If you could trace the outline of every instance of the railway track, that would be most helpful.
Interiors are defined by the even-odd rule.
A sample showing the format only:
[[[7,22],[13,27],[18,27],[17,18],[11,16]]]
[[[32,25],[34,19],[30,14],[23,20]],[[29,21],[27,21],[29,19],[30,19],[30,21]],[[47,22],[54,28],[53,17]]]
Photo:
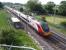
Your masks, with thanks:
[[[54,33],[50,36],[47,38],[39,36],[38,33],[35,32],[34,29],[32,29],[28,24],[26,28],[26,23],[25,22],[21,22],[24,23],[24,27],[25,26],[27,31],[31,33],[29,34],[36,39],[42,47],[43,49],[44,50],[66,50],[66,39],[65,39],[58,35]],[[19,19],[23,21],[23,19],[22,18],[17,16]]]
[[[57,40],[59,40],[65,44],[66,44],[66,36],[65,38],[63,34],[63,36],[61,35],[59,34],[61,33],[57,33],[53,32],[55,37],[59,39]]]
[[[59,35],[54,34],[47,39],[45,40],[51,45],[52,43],[52,47],[53,45],[55,49],[58,50],[58,49],[62,50],[66,50],[66,45],[65,41],[66,43],[65,39],[64,41],[62,41],[62,37],[57,36]]]

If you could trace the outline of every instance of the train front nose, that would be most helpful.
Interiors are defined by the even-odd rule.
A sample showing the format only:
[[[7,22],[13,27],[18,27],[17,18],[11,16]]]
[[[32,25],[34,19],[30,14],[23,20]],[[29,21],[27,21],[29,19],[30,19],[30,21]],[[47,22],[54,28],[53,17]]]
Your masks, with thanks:
[[[49,36],[53,33],[50,32],[43,32],[43,36]]]
[[[47,22],[41,21],[41,25],[43,32],[43,36],[48,36],[52,34],[49,29]]]

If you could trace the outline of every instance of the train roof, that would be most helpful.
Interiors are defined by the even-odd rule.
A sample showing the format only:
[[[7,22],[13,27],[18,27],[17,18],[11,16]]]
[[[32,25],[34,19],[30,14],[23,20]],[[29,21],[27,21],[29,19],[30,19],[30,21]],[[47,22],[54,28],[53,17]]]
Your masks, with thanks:
[[[19,19],[15,17],[11,17],[12,22],[20,22],[20,20]]]

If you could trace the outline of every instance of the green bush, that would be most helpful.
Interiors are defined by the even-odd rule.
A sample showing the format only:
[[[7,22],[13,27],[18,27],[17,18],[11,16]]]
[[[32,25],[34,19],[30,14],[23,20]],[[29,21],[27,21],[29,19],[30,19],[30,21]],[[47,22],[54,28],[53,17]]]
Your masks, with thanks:
[[[61,22],[60,24],[65,27],[66,27],[66,22]]]
[[[1,44],[5,44],[12,45],[10,44],[17,45],[18,45],[22,43],[21,41],[20,43],[20,39],[16,38],[18,37],[18,33],[14,30],[2,30],[2,34],[1,41],[0,40]]]

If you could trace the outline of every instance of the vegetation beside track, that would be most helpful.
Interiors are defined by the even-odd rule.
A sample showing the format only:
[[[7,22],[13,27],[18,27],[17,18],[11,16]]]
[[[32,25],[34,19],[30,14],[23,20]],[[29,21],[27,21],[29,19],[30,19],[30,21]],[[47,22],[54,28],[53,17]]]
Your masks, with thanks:
[[[51,29],[57,32],[60,32],[66,34],[66,28],[60,24],[63,22],[66,22],[66,17],[60,16],[45,16],[49,26]],[[37,16],[35,17],[39,20],[41,20],[41,16]]]
[[[24,30],[20,29],[16,29],[11,25],[9,23],[9,17],[11,17],[11,15],[10,14],[5,11],[7,10],[0,10],[0,43],[3,44],[7,44],[12,45],[10,44],[23,46],[32,47],[38,50],[40,50],[39,46],[38,48],[37,46],[38,46],[28,35]]]

